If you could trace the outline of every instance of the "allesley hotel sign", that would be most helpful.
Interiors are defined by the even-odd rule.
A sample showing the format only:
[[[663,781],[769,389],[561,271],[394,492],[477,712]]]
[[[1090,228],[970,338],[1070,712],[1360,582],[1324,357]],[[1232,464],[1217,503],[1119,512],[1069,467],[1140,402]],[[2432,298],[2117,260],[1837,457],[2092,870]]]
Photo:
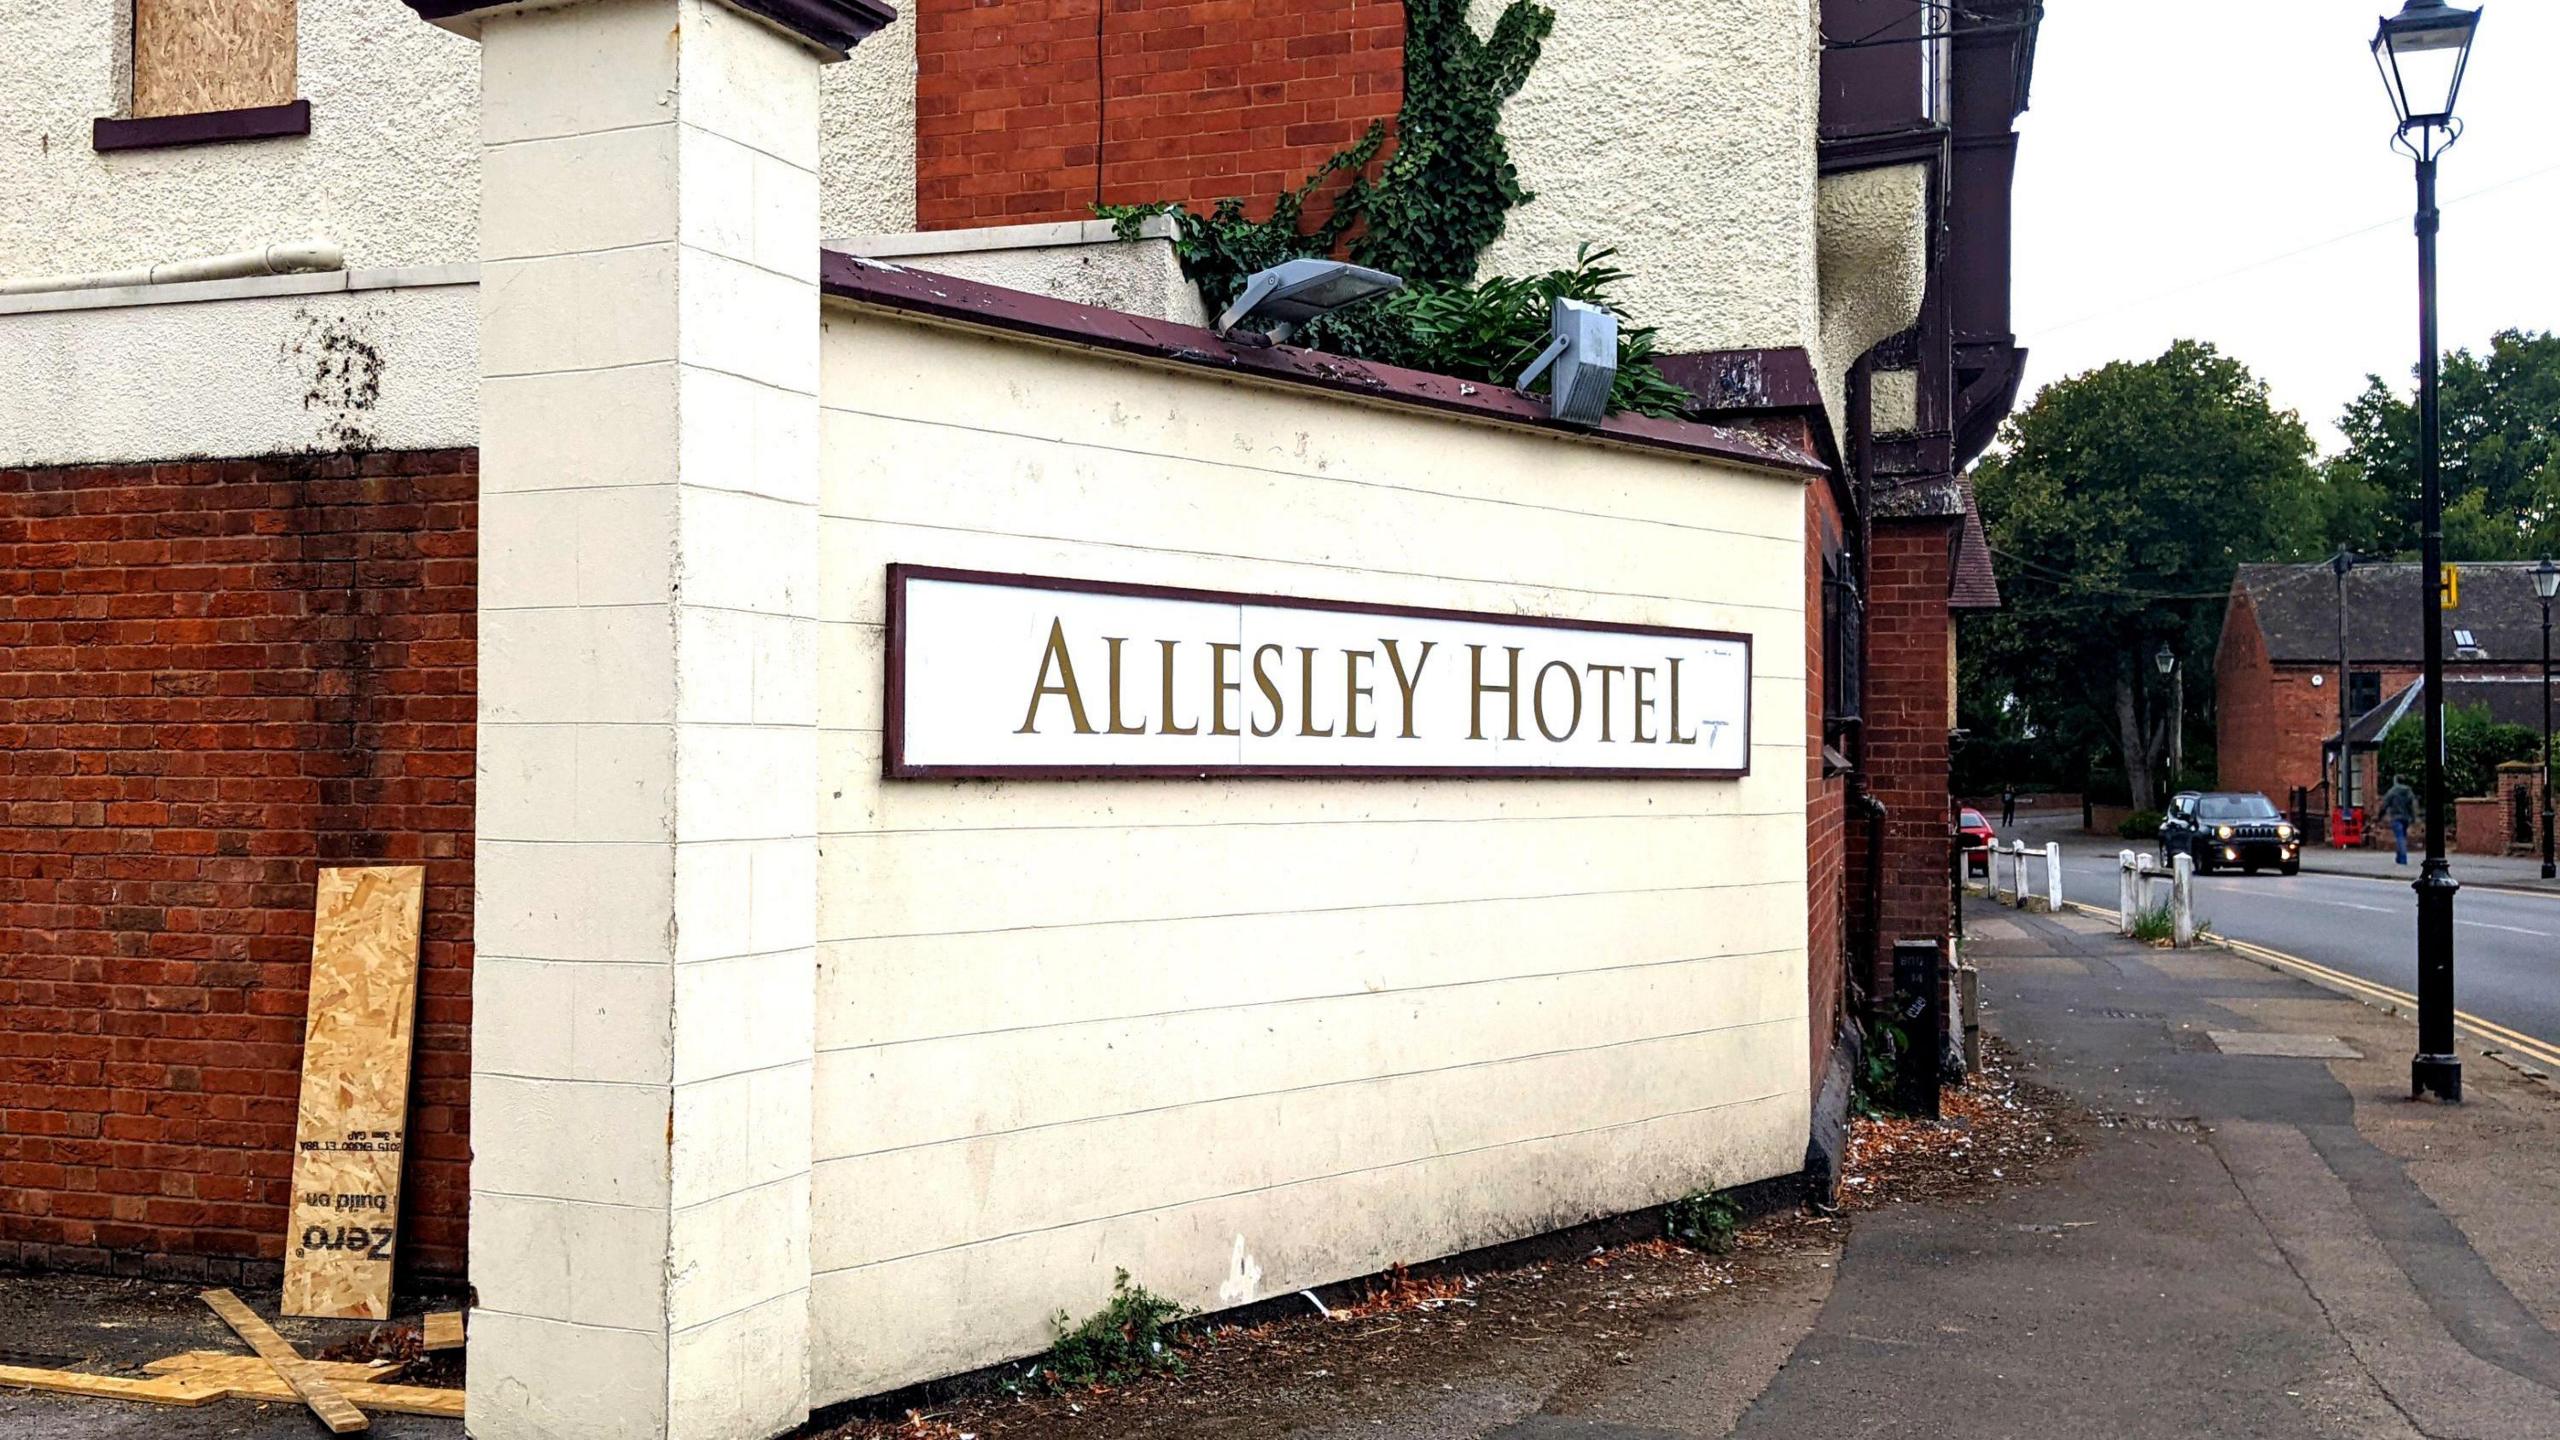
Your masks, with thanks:
[[[1539,618],[891,565],[885,763],[889,777],[1496,776],[1567,778],[1733,778],[1748,773],[1751,639],[1736,633]]]

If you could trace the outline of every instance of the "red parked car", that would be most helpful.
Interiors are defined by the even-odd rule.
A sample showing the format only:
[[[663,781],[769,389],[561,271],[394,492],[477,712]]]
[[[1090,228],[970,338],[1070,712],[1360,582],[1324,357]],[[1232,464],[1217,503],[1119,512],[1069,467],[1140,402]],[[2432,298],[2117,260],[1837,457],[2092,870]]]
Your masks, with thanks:
[[[1987,875],[1989,871],[1989,851],[1996,838],[1994,829],[1981,811],[1966,806],[1960,813],[1958,844],[1964,855],[1967,873],[1974,875]]]

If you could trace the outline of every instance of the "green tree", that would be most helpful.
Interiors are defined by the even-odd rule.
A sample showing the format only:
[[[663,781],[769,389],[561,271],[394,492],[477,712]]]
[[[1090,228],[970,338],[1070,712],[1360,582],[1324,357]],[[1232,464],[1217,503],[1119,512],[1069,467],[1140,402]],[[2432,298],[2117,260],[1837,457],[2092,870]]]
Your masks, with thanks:
[[[2511,329],[2495,334],[2483,355],[2459,348],[2444,356],[2440,382],[2446,556],[2455,561],[2535,558],[2560,548],[2560,335]],[[2419,546],[2419,494],[2415,406],[2376,376],[2368,376],[2365,389],[2346,408],[2339,421],[2347,447],[2322,468],[2324,527],[2328,541],[2372,554],[2414,554]]]
[[[2273,407],[2263,382],[2209,344],[2181,340],[2153,360],[2115,363],[2047,386],[2004,429],[2002,451],[1980,463],[1973,477],[1983,518],[2000,559],[2004,608],[1968,622],[1969,680],[1978,693],[1959,703],[1977,714],[2006,705],[2032,732],[2104,745],[2121,769],[2135,804],[2153,804],[2172,726],[2170,689],[2155,673],[2153,655],[2165,643],[2185,666],[2185,711],[2191,732],[2209,734],[2212,660],[2232,572],[2240,562],[2318,557],[2322,499],[2309,436],[2296,414]]]
[[[2446,784],[2449,797],[2473,797],[2493,793],[2497,765],[2509,761],[2533,759],[2540,746],[2540,733],[2526,726],[2496,722],[2485,705],[2448,707],[2445,718]],[[2424,718],[2413,708],[2384,738],[2381,753],[2381,771],[2386,787],[2394,776],[2406,778],[2414,790],[2420,785],[2424,751]]]

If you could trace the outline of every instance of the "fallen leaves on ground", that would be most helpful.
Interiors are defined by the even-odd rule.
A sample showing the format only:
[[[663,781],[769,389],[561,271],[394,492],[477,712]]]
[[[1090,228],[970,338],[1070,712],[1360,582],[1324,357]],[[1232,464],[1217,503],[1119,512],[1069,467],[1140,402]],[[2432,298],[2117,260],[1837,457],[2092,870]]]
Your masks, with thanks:
[[[1902,1201],[1965,1199],[2027,1179],[2077,1149],[2075,1114],[2059,1094],[2021,1079],[2017,1058],[2005,1045],[1986,1036],[1981,1066],[1966,1084],[1943,1092],[1940,1120],[1892,1116],[1855,1118],[1849,1134],[1842,1192],[1844,1208],[1866,1211]]]

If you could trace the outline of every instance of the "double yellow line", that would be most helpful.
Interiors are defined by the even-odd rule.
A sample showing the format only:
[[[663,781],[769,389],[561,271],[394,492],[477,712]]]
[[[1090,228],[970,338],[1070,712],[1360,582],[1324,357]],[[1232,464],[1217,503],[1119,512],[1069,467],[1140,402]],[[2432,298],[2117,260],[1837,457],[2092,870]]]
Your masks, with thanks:
[[[2416,996],[2395,988],[2380,985],[2283,952],[2222,936],[2212,936],[2212,941],[2245,956],[2372,1001],[2387,1003],[2414,1014],[2417,1007]],[[2500,1050],[2510,1052],[2556,1074],[2560,1074],[2560,1046],[2528,1035],[2457,1009],[2457,1027]]]

